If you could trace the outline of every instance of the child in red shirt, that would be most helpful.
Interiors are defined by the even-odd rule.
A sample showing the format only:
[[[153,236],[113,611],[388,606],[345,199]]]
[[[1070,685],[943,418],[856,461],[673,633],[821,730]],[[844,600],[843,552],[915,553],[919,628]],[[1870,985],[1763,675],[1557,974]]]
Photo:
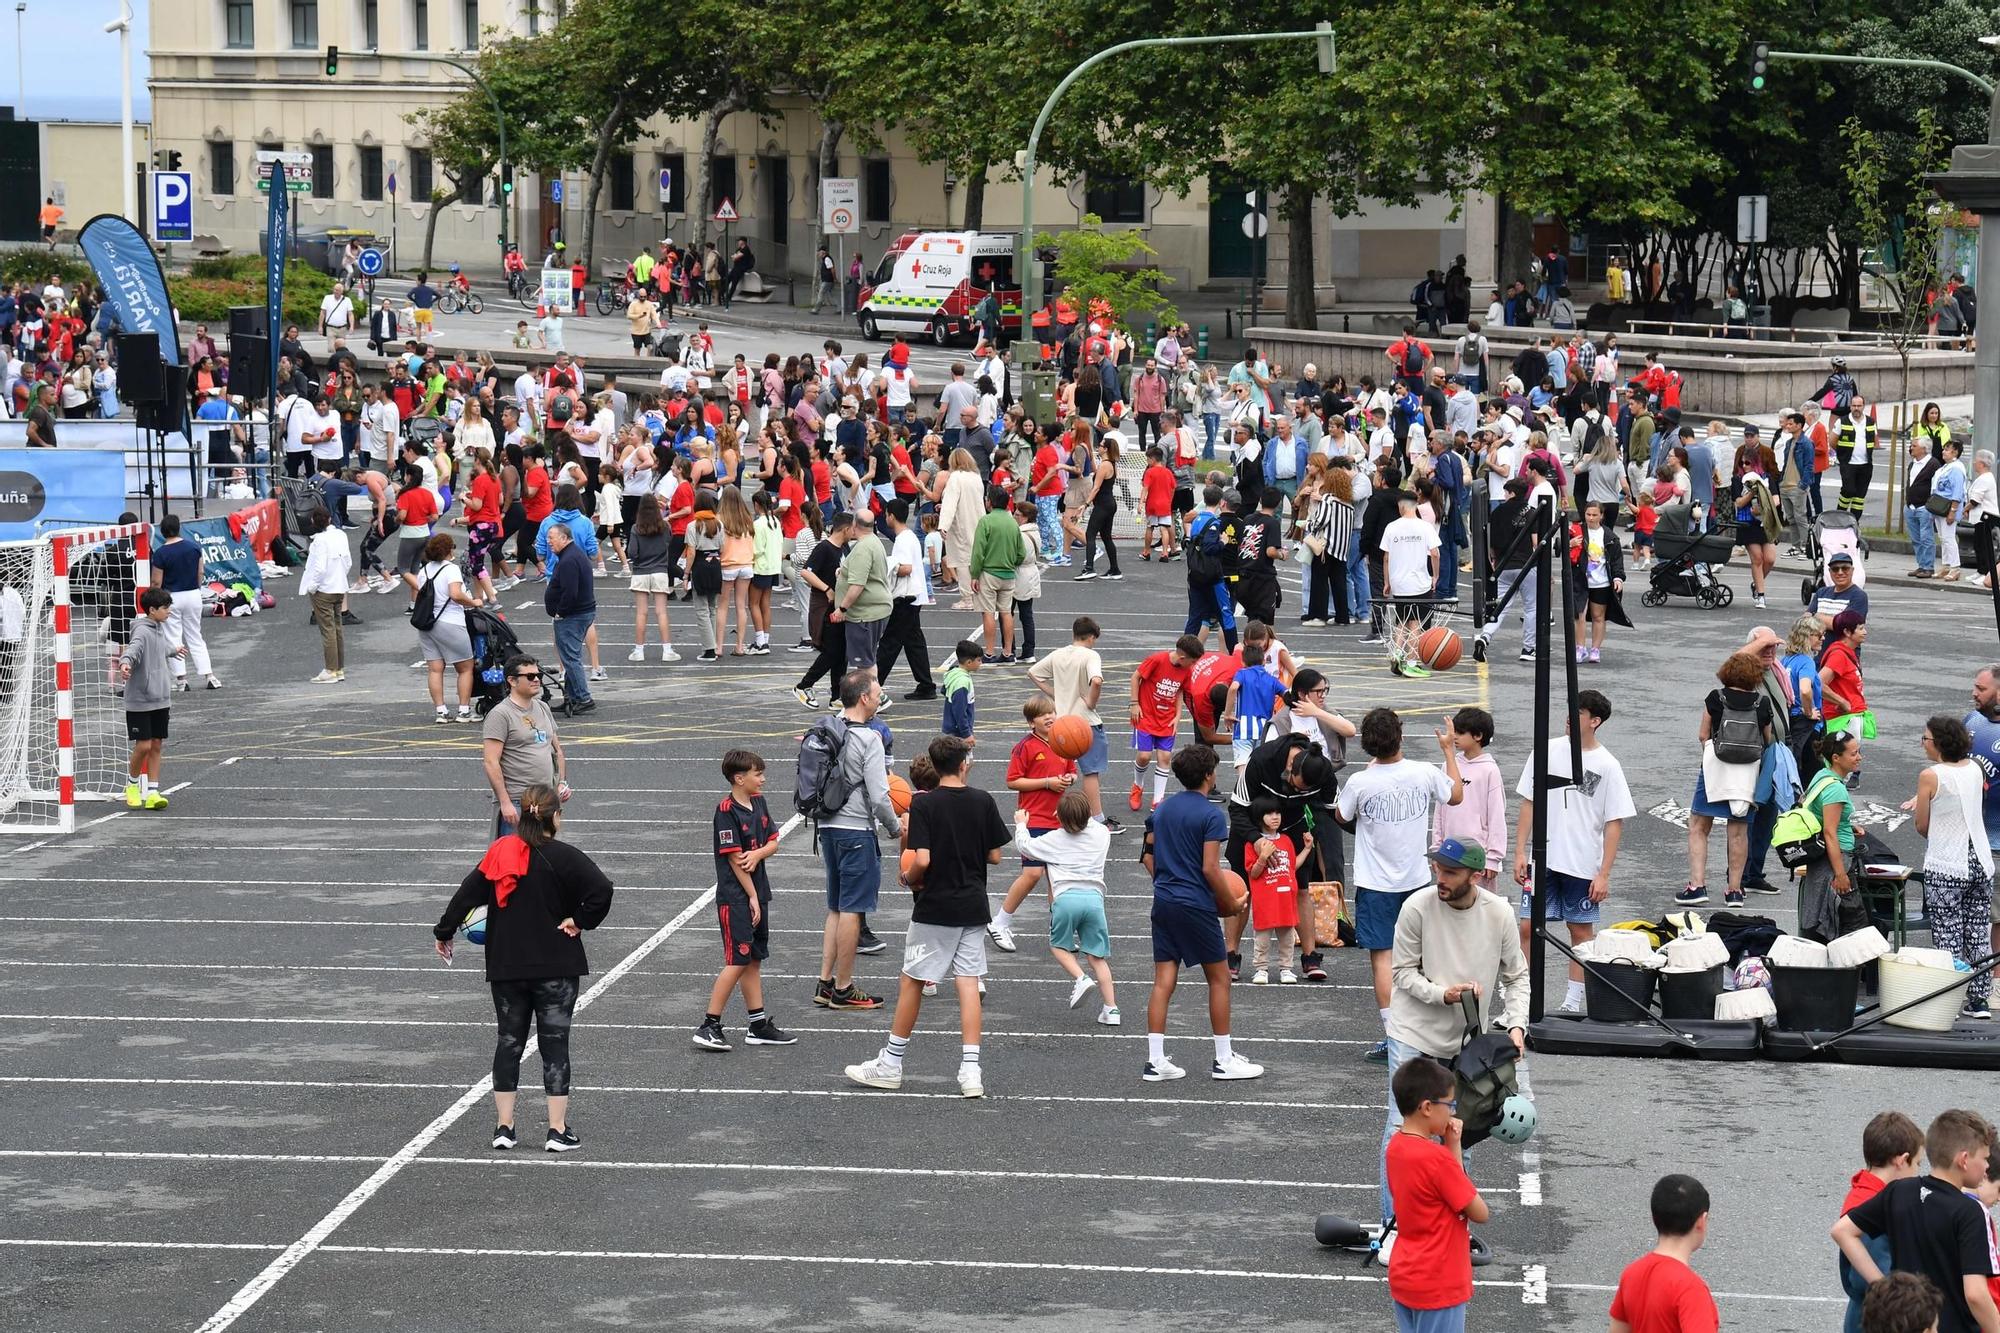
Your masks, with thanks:
[[[1166,796],[1166,782],[1182,700],[1187,696],[1192,669],[1202,656],[1201,639],[1191,635],[1182,635],[1172,650],[1155,653],[1144,659],[1132,675],[1130,718],[1133,730],[1135,773],[1128,804],[1134,812],[1142,808],[1144,782],[1149,766],[1153,773],[1152,804],[1156,807]]]
[[[1078,779],[1076,762],[1060,757],[1049,742],[1049,732],[1056,715],[1054,700],[1038,694],[1027,701],[1022,710],[1031,732],[1017,743],[1010,754],[1006,776],[1007,787],[1017,793],[1017,807],[1032,837],[1061,827],[1057,809],[1061,797]],[[1010,918],[1043,875],[1043,863],[1023,856],[1022,869],[1005,894],[1002,908],[989,926],[989,933],[1002,951],[1015,952]]]
[[[1311,833],[1304,833],[1302,846],[1295,846],[1290,836],[1279,831],[1283,821],[1283,810],[1274,798],[1260,797],[1253,802],[1251,813],[1262,835],[1253,843],[1249,885],[1255,938],[1252,984],[1269,983],[1268,961],[1275,944],[1280,984],[1294,984],[1298,978],[1292,967],[1293,945],[1299,923],[1297,865],[1313,846]]]
[[[1634,542],[1633,549],[1636,569],[1648,569],[1653,562],[1658,514],[1654,492],[1650,485],[1640,491],[1634,522]]]
[[[1854,1174],[1839,1211],[1842,1216],[1882,1191],[1890,1181],[1918,1175],[1917,1162],[1924,1148],[1924,1135],[1913,1119],[1898,1110],[1879,1113],[1864,1128],[1862,1144],[1864,1167]],[[1839,1279],[1849,1299],[1842,1333],[1859,1333],[1862,1326],[1862,1305],[1868,1286],[1843,1254],[1838,1261]],[[1888,1239],[1884,1236],[1869,1238],[1866,1243],[1879,1268],[1887,1272],[1891,1263]]]
[[[1147,449],[1148,464],[1141,478],[1141,486],[1144,496],[1145,528],[1141,552],[1141,560],[1150,560],[1154,536],[1158,534],[1161,541],[1161,560],[1170,560],[1176,554],[1173,527],[1172,503],[1176,483],[1173,471],[1166,464],[1163,450],[1156,445]]]
[[[1720,1312],[1706,1284],[1690,1266],[1691,1257],[1706,1240],[1710,1197],[1701,1183],[1690,1176],[1675,1174],[1660,1178],[1651,1195],[1651,1214],[1659,1238],[1654,1250],[1625,1268],[1609,1311],[1611,1333],[1718,1333]]]
[[[1420,1055],[1402,1064],[1391,1079],[1391,1092],[1403,1120],[1385,1150],[1385,1174],[1395,1220],[1395,1240],[1388,1263],[1388,1282],[1399,1333],[1462,1333],[1473,1288],[1468,1223],[1484,1223],[1491,1213],[1463,1169],[1462,1122],[1454,1115],[1456,1077],[1435,1059]]]

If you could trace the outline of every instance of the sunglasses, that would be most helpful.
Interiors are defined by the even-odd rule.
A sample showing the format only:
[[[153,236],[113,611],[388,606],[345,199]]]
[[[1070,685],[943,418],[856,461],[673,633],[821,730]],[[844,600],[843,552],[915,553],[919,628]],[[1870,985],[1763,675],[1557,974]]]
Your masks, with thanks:
[[[540,672],[521,672],[514,675],[513,679],[522,680],[538,681],[542,678]]]

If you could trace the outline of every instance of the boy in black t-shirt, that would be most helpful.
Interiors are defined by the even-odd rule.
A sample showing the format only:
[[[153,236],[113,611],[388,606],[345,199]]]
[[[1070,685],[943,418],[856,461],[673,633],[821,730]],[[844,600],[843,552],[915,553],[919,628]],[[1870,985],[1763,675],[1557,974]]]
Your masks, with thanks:
[[[725,963],[712,988],[707,1013],[691,1039],[697,1048],[716,1051],[732,1050],[720,1021],[731,992],[740,986],[748,1015],[747,1045],[791,1045],[798,1040],[777,1027],[764,1012],[760,964],[768,955],[770,883],[763,863],[778,850],[778,837],[762,794],[766,776],[766,762],[753,752],[734,748],[723,755],[722,770],[731,792],[718,803],[713,822],[718,916],[725,952]]]
[[[895,1090],[901,1087],[903,1060],[922,1005],[925,985],[953,975],[961,1009],[962,1057],[956,1080],[965,1098],[982,1097],[980,981],[986,971],[985,940],[990,913],[986,892],[986,867],[1000,862],[1001,850],[1013,840],[990,793],[967,786],[964,774],[971,746],[960,736],[938,735],[927,750],[940,784],[910,803],[903,877],[916,893],[897,1002],[887,1044],[874,1060],[846,1067],[847,1080],[866,1087]]]
[[[1925,1132],[1929,1174],[1894,1181],[1840,1218],[1831,1231],[1837,1245],[1863,1279],[1873,1284],[1882,1274],[1862,1238],[1887,1234],[1894,1270],[1926,1276],[1944,1298],[1938,1324],[1939,1333],[1993,1333],[2000,1328],[2000,1314],[1986,1280],[1994,1274],[1985,1209],[1964,1191],[1984,1181],[1994,1139],[1994,1127],[1975,1112],[1955,1109],[1942,1112]]]

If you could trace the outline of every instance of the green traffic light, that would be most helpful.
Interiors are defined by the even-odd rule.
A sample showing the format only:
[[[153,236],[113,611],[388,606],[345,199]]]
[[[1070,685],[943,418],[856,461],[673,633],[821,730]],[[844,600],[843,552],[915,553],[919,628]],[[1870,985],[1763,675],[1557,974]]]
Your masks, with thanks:
[[[337,45],[330,45],[326,48],[325,73],[327,77],[336,77],[339,53]]]
[[[1761,91],[1765,86],[1766,81],[1764,76],[1760,74],[1752,76],[1751,85],[1753,91]]]

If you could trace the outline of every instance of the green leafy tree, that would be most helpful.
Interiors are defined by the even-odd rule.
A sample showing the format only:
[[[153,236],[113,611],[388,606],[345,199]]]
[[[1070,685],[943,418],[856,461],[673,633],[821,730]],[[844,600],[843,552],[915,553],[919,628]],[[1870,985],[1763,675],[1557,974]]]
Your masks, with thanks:
[[[1038,248],[1055,252],[1051,271],[1058,289],[1069,288],[1081,310],[1100,300],[1108,303],[1120,323],[1131,329],[1147,322],[1173,322],[1179,313],[1162,292],[1169,275],[1145,262],[1156,254],[1136,228],[1105,229],[1098,215],[1085,213],[1077,230],[1039,234],[1034,241]]]

